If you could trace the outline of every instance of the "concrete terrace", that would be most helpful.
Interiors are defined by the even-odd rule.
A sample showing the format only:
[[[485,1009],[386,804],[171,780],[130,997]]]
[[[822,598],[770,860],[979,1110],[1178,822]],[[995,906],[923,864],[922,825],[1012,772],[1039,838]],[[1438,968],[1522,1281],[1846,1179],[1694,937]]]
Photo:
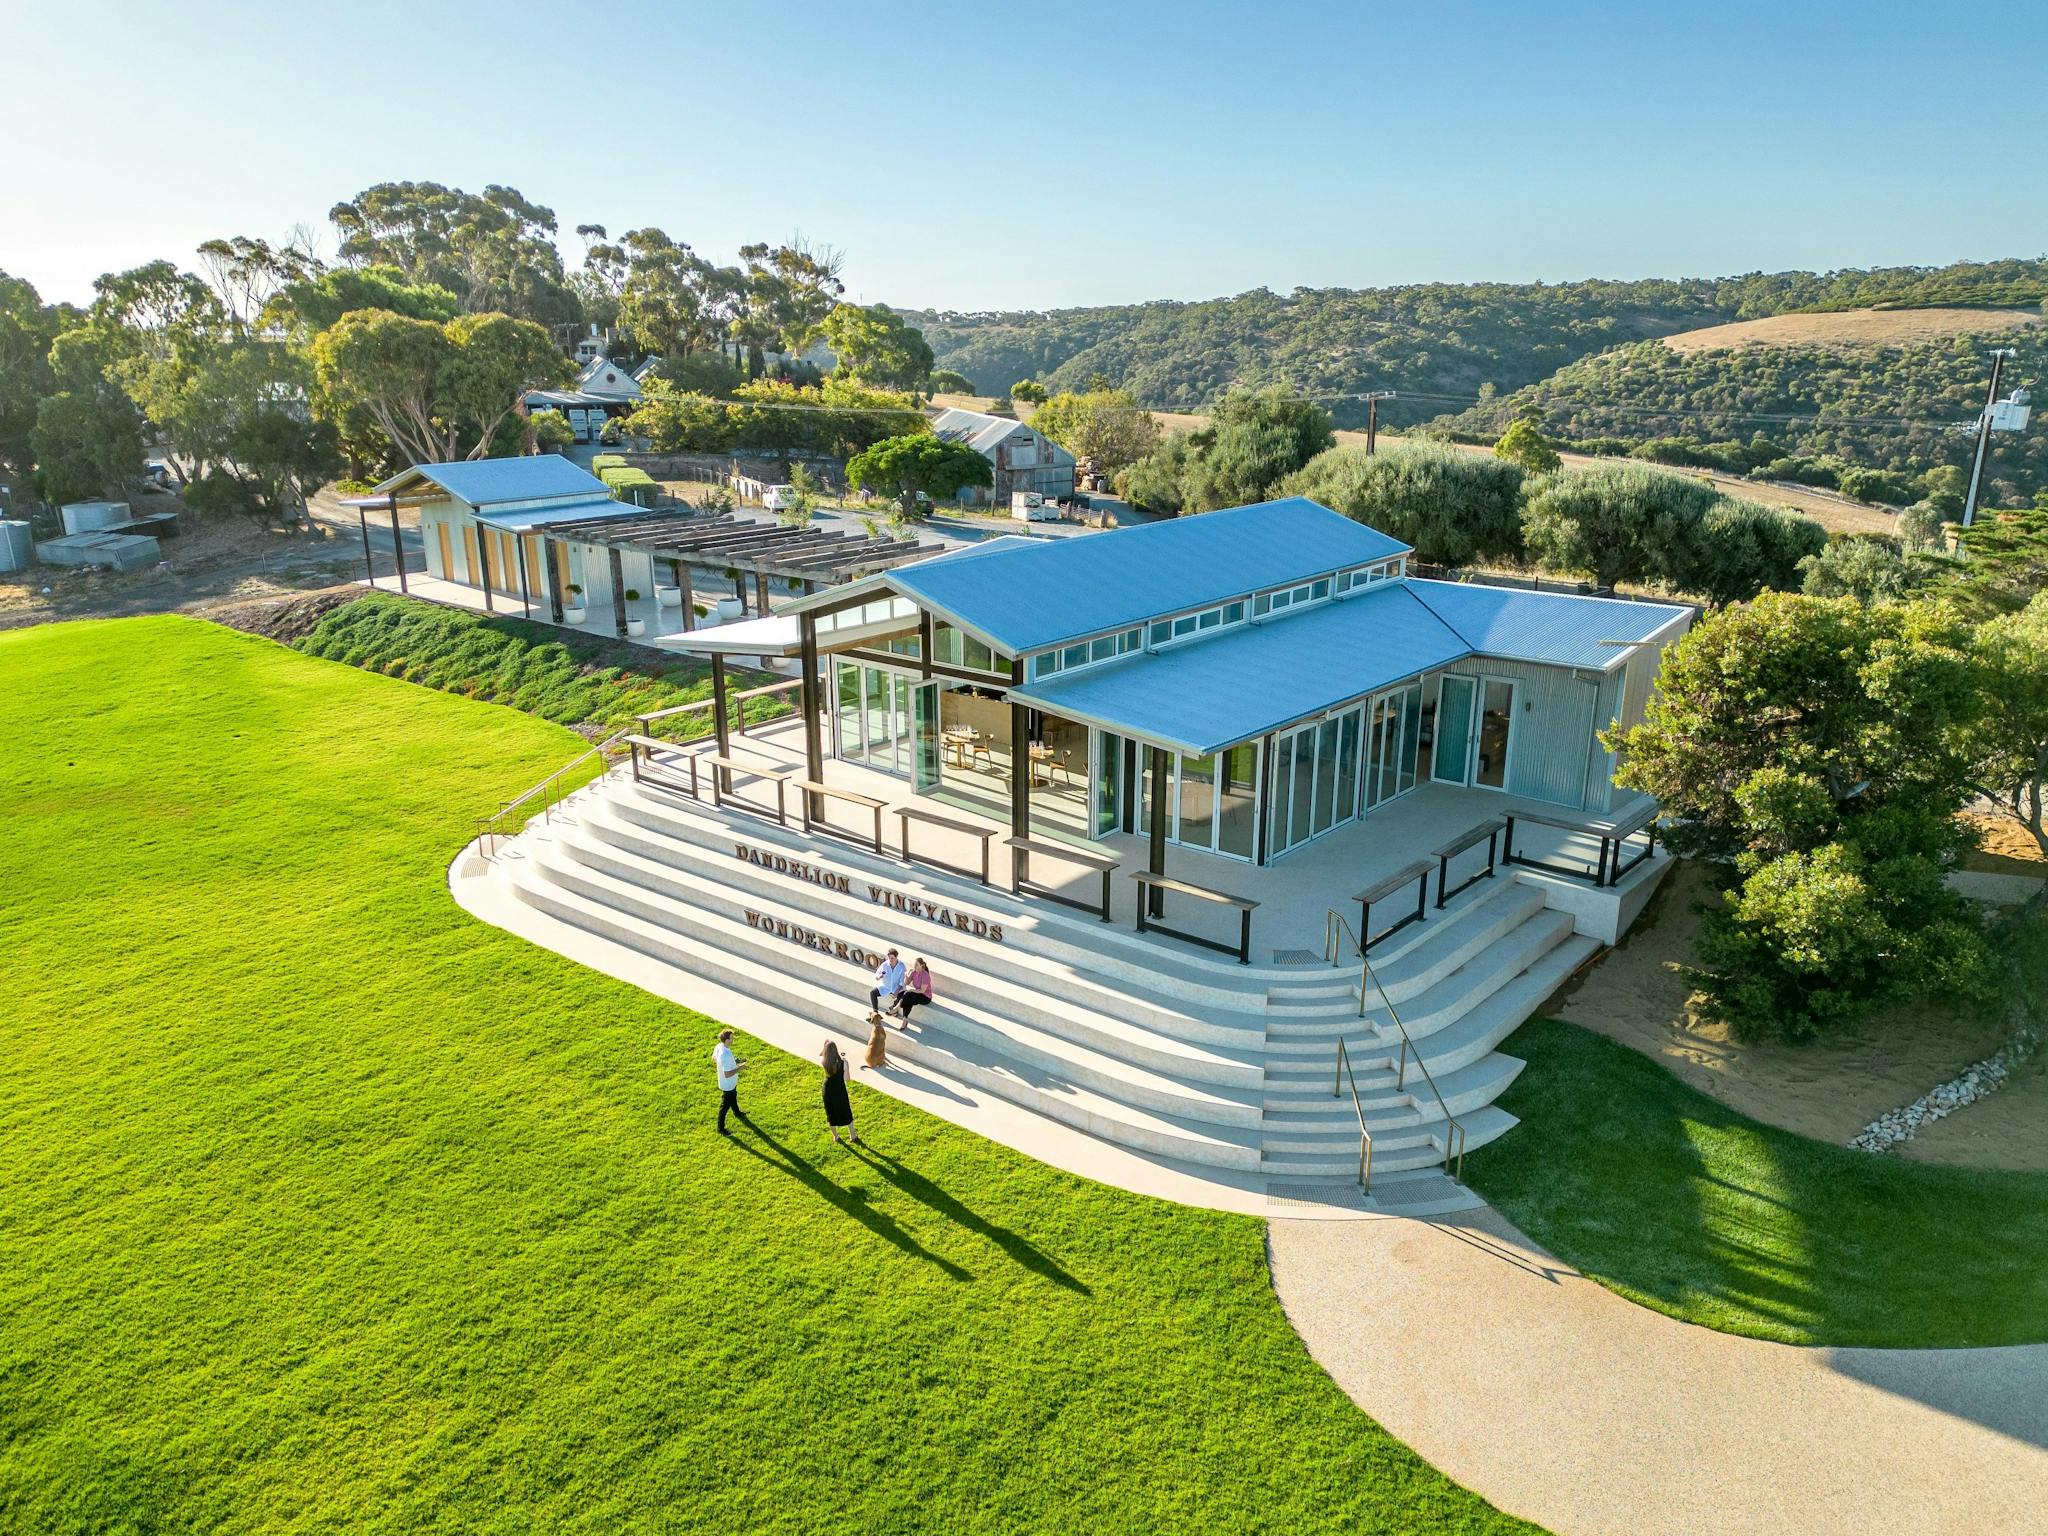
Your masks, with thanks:
[[[1266,866],[1173,845],[1166,850],[1169,877],[1259,902],[1253,918],[1253,961],[1262,964],[1323,957],[1329,911],[1338,911],[1355,931],[1360,918],[1356,895],[1490,819],[1511,814],[1558,815],[1556,806],[1486,790],[1427,783]],[[824,783],[884,802],[884,848],[894,854],[900,848],[900,805],[983,824],[997,834],[990,844],[991,881],[1007,891],[1011,874],[1007,801],[991,790],[945,788],[934,794],[914,794],[904,779],[828,756]],[[1147,842],[1140,834],[1113,834],[1088,843],[1079,836],[1080,816],[1042,786],[1033,792],[1034,836],[1118,860],[1121,867],[1111,881],[1112,920],[1134,927],[1137,886],[1128,872],[1147,867]],[[802,776],[802,728],[791,719],[756,728],[732,740],[734,758]],[[1538,824],[1517,822],[1514,846],[1547,861],[1591,869],[1598,858],[1598,837]],[[960,868],[979,864],[979,839],[921,822],[912,827],[913,848]],[[1168,921],[1218,939],[1235,939],[1236,914],[1185,898],[1169,897]],[[1078,899],[1099,900],[1101,875],[1041,858],[1033,861],[1031,878]],[[742,806],[772,816],[776,793],[772,781],[738,776],[733,789]],[[1486,867],[1485,840],[1450,860],[1449,881],[1452,887]],[[873,827],[871,818],[846,805],[828,804],[827,820],[847,834]],[[1374,908],[1375,927],[1413,905],[1412,888]],[[1147,934],[1147,940],[1185,954],[1184,944]],[[787,801],[792,826],[799,824],[794,790]],[[1436,880],[1432,875],[1427,897],[1434,911]]]

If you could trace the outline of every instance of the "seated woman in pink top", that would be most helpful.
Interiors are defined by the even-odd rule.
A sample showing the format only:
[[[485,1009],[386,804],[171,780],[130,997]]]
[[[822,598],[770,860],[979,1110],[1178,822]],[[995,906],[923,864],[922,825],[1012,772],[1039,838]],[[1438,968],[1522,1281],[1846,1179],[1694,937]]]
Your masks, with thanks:
[[[926,961],[919,957],[906,979],[903,990],[899,995],[892,1011],[907,1024],[914,1006],[931,1003],[934,993],[934,982]]]

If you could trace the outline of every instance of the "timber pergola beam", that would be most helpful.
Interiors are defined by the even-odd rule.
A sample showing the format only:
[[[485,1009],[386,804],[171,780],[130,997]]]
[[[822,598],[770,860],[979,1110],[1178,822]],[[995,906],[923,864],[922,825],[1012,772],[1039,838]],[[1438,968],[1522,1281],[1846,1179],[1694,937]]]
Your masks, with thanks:
[[[922,558],[936,552],[914,542],[837,531],[793,527],[728,518],[714,520],[688,515],[651,515],[635,512],[612,518],[539,525],[529,531],[550,538],[583,542],[616,551],[630,551],[677,563],[734,569],[753,576],[796,577],[831,585],[850,575]]]

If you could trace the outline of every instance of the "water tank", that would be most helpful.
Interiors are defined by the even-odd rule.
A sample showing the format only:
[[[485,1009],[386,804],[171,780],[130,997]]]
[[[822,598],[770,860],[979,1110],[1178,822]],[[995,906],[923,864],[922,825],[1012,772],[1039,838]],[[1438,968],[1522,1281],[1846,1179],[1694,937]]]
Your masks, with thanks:
[[[0,571],[9,572],[27,570],[32,558],[32,542],[29,522],[23,521],[0,520]]]
[[[61,512],[63,532],[66,536],[103,530],[131,522],[132,515],[128,502],[86,501],[62,505]]]

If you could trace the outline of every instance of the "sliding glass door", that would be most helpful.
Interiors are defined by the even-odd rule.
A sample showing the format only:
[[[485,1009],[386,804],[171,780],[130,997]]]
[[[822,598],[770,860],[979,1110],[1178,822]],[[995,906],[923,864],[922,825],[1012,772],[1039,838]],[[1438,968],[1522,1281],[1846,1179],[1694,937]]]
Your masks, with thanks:
[[[1259,758],[1257,743],[1244,743],[1217,753],[1196,757],[1169,753],[1166,760],[1167,836],[1175,844],[1245,860],[1255,857]],[[1137,829],[1140,835],[1148,833],[1155,794],[1160,792],[1151,772],[1149,750],[1139,744],[1144,789]],[[1120,771],[1107,770],[1101,792],[1102,805],[1122,793]],[[1113,830],[1098,807],[1098,831]],[[1101,739],[1106,746],[1121,739],[1105,735]]]
[[[1512,679],[1450,675],[1443,676],[1434,732],[1433,777],[1443,782],[1502,790],[1508,786],[1517,687]]]
[[[833,692],[835,703],[835,752],[842,760],[859,763],[885,773],[916,778],[920,787],[937,782],[937,691],[935,685],[921,685],[911,678],[866,665],[835,660]]]

